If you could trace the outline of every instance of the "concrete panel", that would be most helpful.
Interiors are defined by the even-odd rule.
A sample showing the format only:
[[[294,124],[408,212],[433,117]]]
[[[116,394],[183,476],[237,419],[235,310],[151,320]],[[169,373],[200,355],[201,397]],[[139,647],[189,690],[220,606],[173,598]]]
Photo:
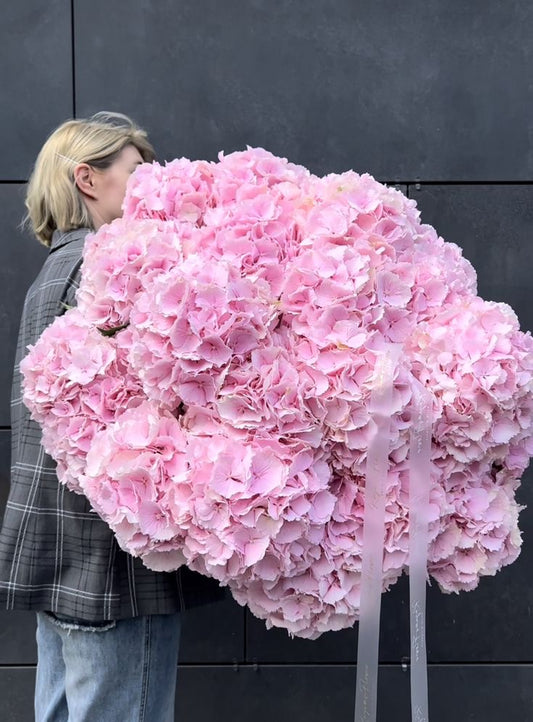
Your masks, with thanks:
[[[180,644],[180,664],[201,664],[240,663],[244,661],[244,633],[245,629],[244,620],[245,610],[229,597],[222,601],[188,610],[183,616],[182,636]]]
[[[35,665],[37,661],[37,650],[35,638],[36,624],[36,618],[34,612],[24,611],[7,611],[0,609],[0,665]]]
[[[26,180],[36,156],[43,142],[52,129],[73,115],[72,53],[71,38],[71,0],[24,0],[23,4],[4,2],[2,6],[2,24],[0,50],[0,85],[2,89],[2,101],[0,105],[0,131],[3,142],[0,158],[0,180]]]
[[[533,224],[533,184],[505,185],[492,184],[488,185],[421,185],[419,190],[414,186],[410,186],[409,193],[417,202],[423,221],[432,225],[445,240],[457,243],[474,266],[478,275],[478,294],[487,300],[502,301],[511,305],[516,312],[525,331],[533,329],[533,305],[531,301],[533,255],[531,244]]]
[[[35,672],[34,668],[28,667],[0,667],[0,714],[3,722],[33,722],[34,718],[33,705],[34,696]]]
[[[181,722],[211,722],[216,719],[222,722],[272,722],[348,720],[353,720],[355,688],[355,666],[257,666],[237,669],[216,667],[185,668],[178,670],[177,719]],[[431,667],[429,671],[430,722],[502,722],[525,722],[530,719],[533,702],[533,667],[529,665],[477,665],[465,666],[448,665]],[[409,674],[398,666],[381,666],[379,678],[378,722],[406,722],[410,719]]]
[[[423,3],[355,3],[351,0],[321,0],[303,5],[295,0],[256,0],[252,2],[200,0],[146,2],[125,0],[75,1],[76,96],[79,115],[106,108],[130,113],[149,129],[164,160],[177,156],[214,158],[219,150],[231,151],[258,144],[322,173],[355,167],[385,180],[520,180],[529,179],[533,171],[533,156],[526,152],[533,127],[531,108],[533,89],[529,81],[532,60],[531,29],[533,5],[527,0],[502,3],[477,1],[461,4],[430,0]]]

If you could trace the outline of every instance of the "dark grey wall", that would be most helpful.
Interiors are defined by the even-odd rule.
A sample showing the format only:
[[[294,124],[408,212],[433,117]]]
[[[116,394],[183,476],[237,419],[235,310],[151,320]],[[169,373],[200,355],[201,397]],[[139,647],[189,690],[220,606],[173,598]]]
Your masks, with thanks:
[[[44,249],[16,229],[23,212],[24,184],[36,153],[49,132],[64,119],[106,109],[127,112],[148,128],[162,160],[180,156],[215,158],[218,151],[261,145],[319,173],[351,168],[372,173],[382,182],[397,183],[419,203],[424,221],[433,224],[445,239],[459,243],[478,270],[481,296],[513,304],[525,329],[533,327],[533,311],[529,299],[533,213],[533,88],[531,84],[533,13],[532,0],[405,0],[181,0],[24,0],[3,4],[0,49],[0,131],[3,143],[0,159],[0,515],[7,495],[9,455],[9,386],[17,325],[24,293],[44,258]],[[352,719],[355,675],[356,630],[327,634],[315,642],[289,639],[283,631],[269,631],[232,601],[187,613],[181,656],[177,708],[179,721],[286,722]],[[522,515],[525,547],[518,561],[468,594],[445,596],[432,586],[428,601],[428,638],[431,721],[525,722],[533,717],[533,584],[533,516],[527,509]],[[13,722],[31,721],[35,651],[32,615],[0,612],[0,719]],[[409,721],[409,676],[400,663],[409,655],[407,583],[405,579],[383,598],[379,721]],[[523,503],[533,502],[529,472],[519,495]]]

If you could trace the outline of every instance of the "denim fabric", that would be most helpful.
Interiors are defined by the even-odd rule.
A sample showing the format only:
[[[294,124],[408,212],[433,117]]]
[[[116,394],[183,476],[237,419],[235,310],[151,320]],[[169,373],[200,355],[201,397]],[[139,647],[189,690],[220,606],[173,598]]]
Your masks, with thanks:
[[[88,622],[40,611],[37,615],[37,632],[38,660],[35,699],[36,722],[173,722],[176,678],[181,622],[180,614],[145,616],[106,622]]]

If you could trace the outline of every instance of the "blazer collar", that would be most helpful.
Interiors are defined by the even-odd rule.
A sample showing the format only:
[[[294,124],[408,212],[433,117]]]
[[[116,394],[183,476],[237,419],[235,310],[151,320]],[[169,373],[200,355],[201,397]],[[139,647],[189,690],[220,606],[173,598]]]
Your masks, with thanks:
[[[55,230],[51,240],[50,253],[55,251],[60,248],[73,241],[85,240],[85,236],[89,233],[89,228],[80,228],[67,231],[63,231]]]

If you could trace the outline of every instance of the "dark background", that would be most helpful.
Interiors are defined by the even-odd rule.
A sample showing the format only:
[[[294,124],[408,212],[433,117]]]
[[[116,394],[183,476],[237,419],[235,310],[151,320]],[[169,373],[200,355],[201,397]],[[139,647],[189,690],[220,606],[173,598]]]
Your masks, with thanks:
[[[182,156],[215,159],[217,154],[259,144],[320,174],[353,168],[396,186],[417,200],[424,221],[433,225],[446,240],[457,242],[478,270],[480,296],[512,304],[525,330],[532,327],[533,313],[529,297],[533,219],[533,3],[529,0],[285,0],[23,0],[3,4],[0,34],[0,320],[0,516],[7,496],[9,456],[9,388],[19,316],[25,292],[47,251],[17,228],[23,214],[23,198],[33,159],[49,132],[68,117],[84,117],[102,109],[126,112],[149,130],[161,160]],[[186,614],[180,665],[176,719],[180,722],[268,722],[347,722],[353,719],[356,646],[356,630],[328,634],[313,642],[289,639],[285,631],[270,631],[231,600]],[[431,722],[527,722],[533,719],[533,537],[533,506],[521,516],[525,544],[519,560],[468,594],[445,596],[432,586],[428,596],[428,634],[430,713]],[[35,655],[33,615],[0,611],[0,720],[7,722],[31,721]],[[407,579],[383,597],[379,722],[409,721],[409,675],[402,663],[409,655]],[[532,496],[529,473],[519,494],[525,504]]]

